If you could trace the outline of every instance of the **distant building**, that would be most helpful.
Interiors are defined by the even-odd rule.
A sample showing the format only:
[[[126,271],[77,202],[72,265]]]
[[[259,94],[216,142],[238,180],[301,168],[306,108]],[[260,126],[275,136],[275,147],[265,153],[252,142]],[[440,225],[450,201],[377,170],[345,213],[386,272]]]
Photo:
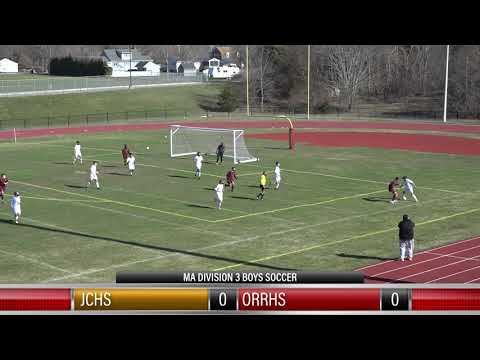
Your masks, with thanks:
[[[4,59],[0,60],[0,73],[18,73],[18,63],[15,62],[6,58],[2,58]]]
[[[153,62],[153,59],[140,53],[137,49],[105,49],[103,52],[102,57],[106,63],[112,70],[112,77],[123,77],[130,76],[130,71],[132,76],[158,76],[160,72],[161,66]]]
[[[187,62],[178,62],[177,65],[177,73],[181,73],[185,75],[183,76],[193,76],[197,75],[198,71],[197,66],[196,68],[195,63]],[[198,66],[200,65],[198,64],[197,64]]]
[[[217,58],[211,58],[208,62],[208,68],[203,69],[203,73],[209,78],[218,79],[230,79],[236,75],[240,74],[240,68],[235,64],[229,61],[228,62],[222,61]]]

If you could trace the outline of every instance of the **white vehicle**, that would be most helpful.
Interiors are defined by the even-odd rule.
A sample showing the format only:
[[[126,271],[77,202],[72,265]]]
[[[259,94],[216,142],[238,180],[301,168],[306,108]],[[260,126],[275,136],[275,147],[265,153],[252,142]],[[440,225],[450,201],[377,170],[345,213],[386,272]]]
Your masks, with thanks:
[[[240,73],[240,68],[235,64],[221,65],[221,61],[215,58],[209,59],[209,67],[202,72],[209,78],[218,79],[230,79],[234,76]]]

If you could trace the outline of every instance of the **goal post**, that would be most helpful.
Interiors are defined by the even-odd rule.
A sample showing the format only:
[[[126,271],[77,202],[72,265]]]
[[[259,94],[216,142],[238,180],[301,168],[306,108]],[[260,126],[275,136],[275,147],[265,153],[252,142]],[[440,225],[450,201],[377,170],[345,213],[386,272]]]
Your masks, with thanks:
[[[216,155],[216,151],[219,144],[223,143],[225,148],[224,155],[225,158],[231,158],[235,164],[242,163],[253,162],[259,160],[251,155],[246,145],[244,137],[244,130],[234,129],[206,128],[177,125],[170,125],[170,157],[176,157],[193,155],[199,152],[203,154]]]

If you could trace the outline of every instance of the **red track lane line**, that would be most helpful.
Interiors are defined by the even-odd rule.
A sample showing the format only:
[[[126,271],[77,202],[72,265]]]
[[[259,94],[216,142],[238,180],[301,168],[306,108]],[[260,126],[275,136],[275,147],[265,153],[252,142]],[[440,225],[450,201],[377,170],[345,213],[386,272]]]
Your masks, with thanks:
[[[409,265],[400,267],[398,268],[378,273],[369,276],[377,276],[386,274],[394,271],[398,271],[416,266],[439,259],[443,258],[447,258],[445,256],[441,256],[441,257],[436,256],[430,259],[418,262],[415,262]],[[450,255],[465,251],[471,250],[473,249],[480,248],[480,244],[472,247],[465,249],[453,252],[448,255]]]
[[[448,267],[457,267],[464,270],[465,264],[469,269],[475,266],[477,262],[470,260],[460,260],[454,262],[439,266],[435,267],[411,274],[407,276],[402,277],[395,279],[396,281],[414,278],[413,282],[423,282],[431,279],[432,272],[440,272],[440,275],[446,274],[450,274],[451,269],[445,269]],[[424,280],[420,275],[424,275],[429,273]],[[418,279],[419,275],[421,279]]]
[[[416,256],[416,257],[429,251],[434,251],[456,245],[465,243],[470,241],[477,240],[480,242],[480,237],[476,236],[476,237],[458,241],[453,243],[448,244],[428,250],[425,250],[414,255]],[[398,263],[398,260],[390,260],[383,262],[365,266],[355,270],[356,271],[360,271],[369,268],[377,266],[382,266],[388,263]]]
[[[439,278],[436,278],[431,280],[425,283],[443,282],[450,283],[466,283],[466,280],[471,279],[472,275],[477,278],[479,274],[480,276],[480,265],[474,267],[472,267],[455,273],[446,275]],[[471,274],[467,274],[472,271],[475,273]]]

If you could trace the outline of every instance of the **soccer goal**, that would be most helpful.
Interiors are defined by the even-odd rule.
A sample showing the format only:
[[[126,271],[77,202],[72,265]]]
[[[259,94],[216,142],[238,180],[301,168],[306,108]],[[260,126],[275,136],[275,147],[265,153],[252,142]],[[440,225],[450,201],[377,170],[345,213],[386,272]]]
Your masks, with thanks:
[[[228,158],[232,158],[235,164],[258,161],[258,159],[250,154],[244,140],[244,130],[193,127],[177,125],[170,125],[170,153],[171,157],[176,157],[195,154],[199,152],[203,154],[215,155],[218,145],[223,142],[225,148],[224,157]]]

